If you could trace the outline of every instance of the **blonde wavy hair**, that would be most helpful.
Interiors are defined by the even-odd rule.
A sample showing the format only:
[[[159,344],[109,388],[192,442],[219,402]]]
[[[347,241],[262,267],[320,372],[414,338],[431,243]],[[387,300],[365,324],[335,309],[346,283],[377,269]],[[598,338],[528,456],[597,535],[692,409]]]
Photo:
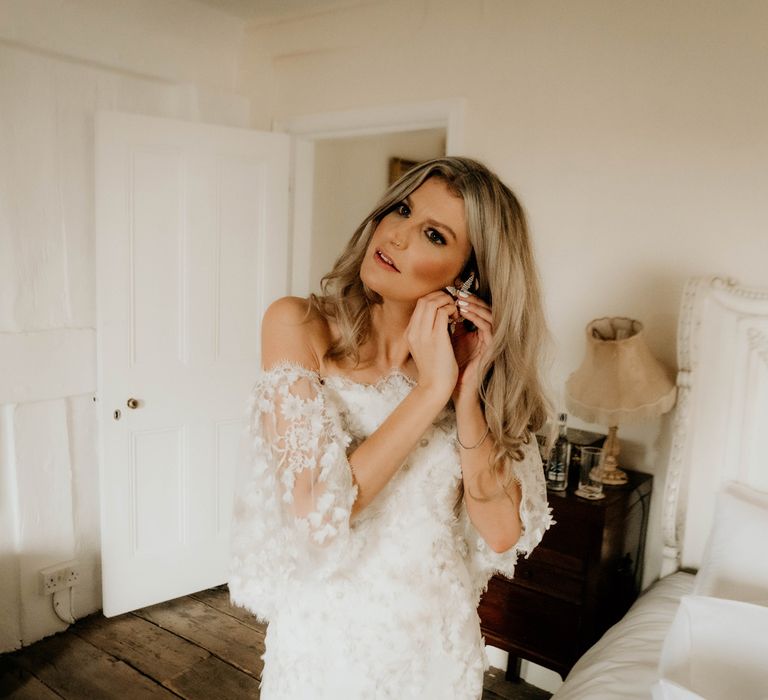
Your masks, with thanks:
[[[468,236],[472,251],[460,277],[465,280],[474,271],[478,283],[474,291],[493,307],[494,338],[487,361],[480,371],[479,393],[486,421],[497,448],[488,466],[499,487],[507,495],[514,479],[513,462],[523,460],[522,444],[536,439],[531,433],[541,428],[551,414],[551,406],[542,387],[539,364],[549,336],[543,312],[539,278],[530,243],[526,216],[514,193],[481,163],[465,157],[446,157],[427,161],[415,167],[390,186],[373,209],[358,227],[331,271],[321,279],[321,294],[309,296],[309,313],[315,311],[335,321],[340,335],[326,352],[326,358],[335,361],[350,361],[356,366],[360,360],[359,349],[369,337],[371,329],[371,305],[382,303],[381,297],[362,282],[359,272],[372,235],[381,219],[429,178],[439,178],[464,201]],[[471,496],[479,500],[489,500],[499,495],[498,491],[491,496]],[[456,501],[457,512],[463,496],[463,482]]]

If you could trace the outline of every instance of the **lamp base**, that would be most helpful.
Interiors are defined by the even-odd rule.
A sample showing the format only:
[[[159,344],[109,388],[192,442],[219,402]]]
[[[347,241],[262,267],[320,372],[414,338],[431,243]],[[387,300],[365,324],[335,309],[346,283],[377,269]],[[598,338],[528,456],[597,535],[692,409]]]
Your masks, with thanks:
[[[599,480],[605,485],[614,486],[625,485],[628,481],[628,476],[623,470],[619,469],[618,462],[618,456],[620,451],[620,447],[617,435],[618,426],[611,426],[609,429],[609,434],[603,449],[603,457],[601,461],[602,474]]]
[[[625,485],[628,481],[628,476],[623,470],[616,468],[609,471],[603,470],[601,481],[605,485],[611,486],[612,485]]]

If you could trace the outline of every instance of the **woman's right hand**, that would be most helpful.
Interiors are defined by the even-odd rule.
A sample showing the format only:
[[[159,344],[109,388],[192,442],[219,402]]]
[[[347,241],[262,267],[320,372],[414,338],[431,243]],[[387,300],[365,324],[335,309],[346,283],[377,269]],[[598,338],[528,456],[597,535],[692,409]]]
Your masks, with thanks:
[[[459,370],[452,345],[448,328],[450,321],[458,316],[454,300],[443,291],[435,291],[418,299],[406,330],[406,336],[411,354],[416,364],[419,374],[418,385],[445,399],[446,404],[450,398],[457,382]]]

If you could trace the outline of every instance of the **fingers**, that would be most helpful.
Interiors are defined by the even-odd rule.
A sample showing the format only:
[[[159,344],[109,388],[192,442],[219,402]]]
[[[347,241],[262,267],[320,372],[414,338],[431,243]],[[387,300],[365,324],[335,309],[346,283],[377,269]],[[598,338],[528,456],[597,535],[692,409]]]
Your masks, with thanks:
[[[421,341],[429,343],[435,331],[444,333],[448,335],[447,329],[450,321],[459,318],[459,313],[452,298],[443,292],[439,291],[426,295],[418,300],[411,317],[407,331],[407,335],[411,344]]]
[[[418,327],[426,327],[434,330],[435,328],[439,329],[447,327],[449,321],[453,319],[457,319],[459,315],[453,299],[447,294],[441,291],[437,291],[426,295],[418,300],[411,320]]]
[[[452,298],[443,292],[427,294],[418,300],[412,314],[406,333],[409,348],[418,368],[420,384],[442,392],[444,389],[448,398],[455,387],[458,372],[458,368],[448,328],[451,316],[458,316],[457,309]]]
[[[479,328],[485,328],[488,332],[492,332],[493,318],[491,308],[484,301],[473,295],[466,297],[457,299],[456,305],[462,317],[473,322]]]
[[[453,305],[455,302],[454,298],[449,294],[442,290],[437,290],[439,291],[432,292],[422,297],[417,300],[417,308],[420,306],[436,306]]]
[[[455,315],[455,308],[451,303],[447,306],[438,307],[435,313],[432,328],[433,330],[442,328],[446,330],[453,315]]]
[[[461,312],[462,317],[467,320],[472,322],[475,326],[483,344],[490,344],[493,336],[493,329],[492,322],[475,311],[468,309],[462,309]]]

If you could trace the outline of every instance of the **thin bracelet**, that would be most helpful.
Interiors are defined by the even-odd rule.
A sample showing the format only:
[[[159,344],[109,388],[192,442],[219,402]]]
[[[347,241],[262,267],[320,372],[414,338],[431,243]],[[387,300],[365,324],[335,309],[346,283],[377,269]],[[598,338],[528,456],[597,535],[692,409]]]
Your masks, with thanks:
[[[463,448],[469,450],[478,448],[482,444],[486,438],[490,429],[488,425],[486,430],[481,438],[475,445],[471,446],[467,446],[462,443],[458,435],[458,430],[456,434],[456,439],[459,445]]]

